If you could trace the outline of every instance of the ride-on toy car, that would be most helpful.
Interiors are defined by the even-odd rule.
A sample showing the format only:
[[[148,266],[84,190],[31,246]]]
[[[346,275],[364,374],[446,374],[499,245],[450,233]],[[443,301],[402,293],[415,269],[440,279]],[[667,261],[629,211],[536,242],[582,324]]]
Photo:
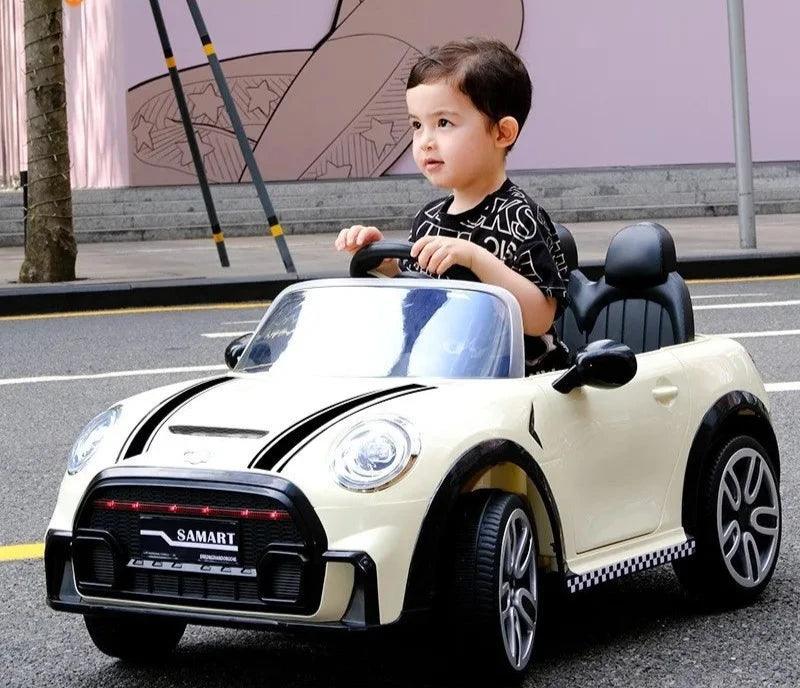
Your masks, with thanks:
[[[575,269],[570,278],[571,305],[558,326],[576,353],[570,369],[553,373],[525,376],[521,314],[516,300],[503,289],[466,280],[371,279],[369,270],[387,255],[408,256],[408,244],[378,243],[356,254],[350,269],[357,278],[311,281],[290,286],[273,301],[253,335],[228,346],[229,374],[154,389],[114,405],[89,423],[73,447],[46,539],[47,596],[53,609],[82,613],[93,641],[103,652],[118,657],[151,659],[176,647],[187,623],[364,629],[392,624],[425,612],[444,622],[487,666],[516,675],[526,670],[534,647],[542,576],[554,576],[570,594],[648,567],[671,563],[688,590],[726,604],[753,600],[771,579],[780,544],[779,456],[761,378],[742,346],[722,337],[695,336],[688,290],[677,273],[672,239],[661,226],[645,224],[624,229],[610,243],[604,277],[593,283]]]

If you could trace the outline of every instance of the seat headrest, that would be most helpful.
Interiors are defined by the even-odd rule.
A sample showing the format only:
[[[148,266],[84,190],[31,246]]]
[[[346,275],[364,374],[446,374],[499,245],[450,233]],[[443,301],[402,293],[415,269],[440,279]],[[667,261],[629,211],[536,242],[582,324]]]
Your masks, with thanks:
[[[642,222],[622,229],[612,238],[607,252],[605,264],[605,280],[607,284],[621,288],[645,289],[665,282],[669,274],[677,269],[676,251],[673,239],[667,230],[659,224],[651,222]]]
[[[571,272],[578,267],[578,255],[576,243],[573,236],[569,230],[561,224],[555,223],[554,226],[556,230],[561,248],[564,255],[568,271]]]

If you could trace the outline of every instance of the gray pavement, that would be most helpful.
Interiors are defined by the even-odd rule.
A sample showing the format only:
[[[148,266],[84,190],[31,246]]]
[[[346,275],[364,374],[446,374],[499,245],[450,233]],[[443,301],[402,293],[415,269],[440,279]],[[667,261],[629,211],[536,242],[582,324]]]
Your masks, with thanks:
[[[639,688],[796,688],[800,681],[800,430],[796,421],[800,413],[800,334],[763,335],[767,332],[800,330],[800,278],[690,283],[698,332],[759,334],[742,340],[768,383],[794,383],[790,389],[769,395],[782,462],[781,488],[784,511],[783,541],[775,576],[760,600],[746,608],[711,613],[696,608],[682,593],[669,566],[644,572],[590,590],[556,606],[541,633],[536,662],[524,682],[525,687],[632,686]],[[85,421],[114,401],[154,387],[200,376],[198,372],[147,373],[150,368],[220,365],[230,333],[251,329],[264,307],[217,307],[201,310],[182,309],[92,316],[0,319],[4,357],[0,389],[0,546],[40,541],[56,499],[69,445]],[[179,687],[282,686],[459,687],[467,684],[440,655],[441,644],[401,635],[303,637],[190,626],[175,657],[166,666],[134,667],[101,655],[92,645],[78,616],[50,611],[45,605],[43,561],[0,561],[0,587],[6,594],[0,609],[0,672],[3,687]],[[77,376],[139,370],[146,374],[96,379],[44,380],[44,376]]]
[[[272,237],[226,238],[231,268],[221,268],[212,239],[117,242],[78,245],[77,273],[79,280],[90,283],[123,282],[145,283],[150,280],[279,276],[286,273]],[[658,220],[668,228],[675,238],[679,259],[710,255],[740,255],[737,217],[708,217],[703,218],[666,218]],[[299,273],[308,274],[337,272],[345,275],[349,257],[332,249],[335,234],[287,235],[286,239]],[[757,216],[758,253],[786,252],[800,254],[800,214]],[[610,239],[617,231],[631,222],[617,221],[575,223],[568,225],[576,239],[581,261],[602,262]],[[23,257],[22,247],[0,248],[0,297],[4,289],[37,286],[16,284]],[[406,230],[388,229],[385,234],[390,238],[406,238]]]

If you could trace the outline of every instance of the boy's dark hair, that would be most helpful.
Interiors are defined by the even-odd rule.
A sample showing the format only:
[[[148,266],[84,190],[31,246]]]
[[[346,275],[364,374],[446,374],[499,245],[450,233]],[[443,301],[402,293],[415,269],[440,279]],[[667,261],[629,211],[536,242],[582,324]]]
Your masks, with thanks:
[[[494,125],[506,116],[513,116],[521,129],[530,111],[532,99],[532,83],[524,64],[517,54],[501,41],[481,38],[468,38],[433,48],[414,65],[408,78],[407,89],[423,84],[429,84],[446,81],[464,93],[478,110],[488,117]]]

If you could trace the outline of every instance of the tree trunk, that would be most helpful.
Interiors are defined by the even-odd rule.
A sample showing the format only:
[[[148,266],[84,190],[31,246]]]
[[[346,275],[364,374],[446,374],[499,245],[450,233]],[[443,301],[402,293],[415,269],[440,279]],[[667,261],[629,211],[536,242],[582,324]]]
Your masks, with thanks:
[[[24,0],[26,75],[29,194],[29,210],[25,257],[19,276],[20,282],[55,282],[75,279],[75,264],[77,249],[73,232],[63,47],[63,24],[61,0]]]

